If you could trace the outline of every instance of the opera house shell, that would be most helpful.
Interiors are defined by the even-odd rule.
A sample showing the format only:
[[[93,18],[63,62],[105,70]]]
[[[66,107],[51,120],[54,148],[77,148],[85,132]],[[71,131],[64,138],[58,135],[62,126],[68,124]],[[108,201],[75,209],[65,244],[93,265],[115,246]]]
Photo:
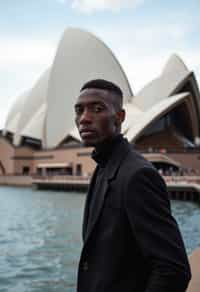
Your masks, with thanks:
[[[159,76],[148,84],[134,96],[125,73],[111,50],[99,39],[89,32],[69,27],[64,33],[57,50],[53,63],[42,75],[33,87],[18,97],[8,114],[4,129],[2,131],[0,141],[0,175],[24,175],[63,174],[81,176],[90,176],[94,168],[94,163],[90,157],[91,149],[82,147],[79,135],[74,126],[74,103],[82,85],[89,80],[100,78],[112,81],[121,87],[124,97],[124,107],[126,111],[126,119],[123,125],[122,131],[124,135],[134,147],[143,153],[160,171],[179,170],[192,171],[196,172],[200,171],[199,153],[200,139],[200,94],[194,73],[188,69],[178,56],[172,55]]]

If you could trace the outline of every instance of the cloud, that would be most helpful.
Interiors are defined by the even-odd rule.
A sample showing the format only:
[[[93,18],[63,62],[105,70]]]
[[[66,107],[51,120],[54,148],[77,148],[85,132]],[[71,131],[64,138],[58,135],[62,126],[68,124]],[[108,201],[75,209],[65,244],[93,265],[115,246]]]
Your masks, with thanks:
[[[134,8],[144,2],[144,0],[73,0],[72,4],[72,8],[73,8],[85,13],[90,13],[98,11],[102,11],[109,10],[115,12],[119,11],[123,8],[127,8],[131,7]],[[63,2],[63,0],[58,0],[61,1]]]

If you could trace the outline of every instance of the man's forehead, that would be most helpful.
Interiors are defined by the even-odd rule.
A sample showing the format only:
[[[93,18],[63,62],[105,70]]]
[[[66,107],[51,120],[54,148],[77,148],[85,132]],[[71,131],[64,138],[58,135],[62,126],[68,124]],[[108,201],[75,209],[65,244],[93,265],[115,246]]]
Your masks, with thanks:
[[[109,91],[105,89],[93,88],[87,88],[89,89],[85,88],[87,89],[82,90],[80,94],[80,96],[93,96],[106,97],[111,94],[110,93]]]
[[[78,102],[82,100],[93,100],[105,102],[110,102],[111,98],[111,95],[109,91],[104,89],[92,88],[88,88],[90,89],[85,89],[82,91],[81,92],[78,98]]]

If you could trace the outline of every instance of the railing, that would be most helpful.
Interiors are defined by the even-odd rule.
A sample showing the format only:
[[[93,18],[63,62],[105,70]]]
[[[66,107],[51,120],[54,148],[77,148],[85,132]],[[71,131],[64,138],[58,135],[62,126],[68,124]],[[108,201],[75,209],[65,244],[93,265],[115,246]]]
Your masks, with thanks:
[[[165,180],[166,184],[172,183],[176,183],[179,184],[177,183],[192,184],[199,184],[200,186],[200,176],[193,176],[189,175],[191,176],[163,176],[164,180]]]
[[[140,152],[144,154],[145,153],[153,153],[151,154],[158,153],[162,154],[171,153],[191,153],[189,154],[194,153],[200,153],[200,148],[154,148],[150,149],[146,148],[137,148],[136,146],[136,149]]]
[[[32,184],[32,178],[31,176],[21,175],[1,175],[0,178],[0,185],[6,185],[10,186],[12,185],[19,186],[31,186]]]
[[[45,180],[52,181],[61,181],[59,180],[68,181],[89,181],[91,176],[82,176],[66,175],[37,175],[37,174],[32,176],[33,180],[33,181],[38,180],[47,181]]]
[[[47,183],[54,184],[52,183],[61,184],[71,184],[76,185],[85,184],[83,185],[89,184],[91,176],[90,175],[84,176],[62,175],[39,175],[35,174],[31,176],[19,175],[10,175],[0,176],[0,185],[13,185],[30,186],[33,184],[42,183],[46,184]],[[192,185],[196,184],[200,186],[200,176],[195,176],[187,175],[181,176],[175,175],[177,176],[162,176],[168,186],[176,184],[177,186],[178,184],[183,185]]]

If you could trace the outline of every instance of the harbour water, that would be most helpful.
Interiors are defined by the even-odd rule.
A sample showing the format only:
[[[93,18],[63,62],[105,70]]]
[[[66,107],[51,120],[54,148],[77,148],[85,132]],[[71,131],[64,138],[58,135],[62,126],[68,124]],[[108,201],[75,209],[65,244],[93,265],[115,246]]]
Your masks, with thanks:
[[[0,292],[76,292],[76,275],[79,256],[81,248],[81,230],[83,207],[86,194],[80,193],[41,191],[35,191],[31,189],[19,188],[0,187]],[[180,226],[188,254],[198,246],[200,246],[200,206],[194,203],[184,202],[172,201],[172,211]]]

